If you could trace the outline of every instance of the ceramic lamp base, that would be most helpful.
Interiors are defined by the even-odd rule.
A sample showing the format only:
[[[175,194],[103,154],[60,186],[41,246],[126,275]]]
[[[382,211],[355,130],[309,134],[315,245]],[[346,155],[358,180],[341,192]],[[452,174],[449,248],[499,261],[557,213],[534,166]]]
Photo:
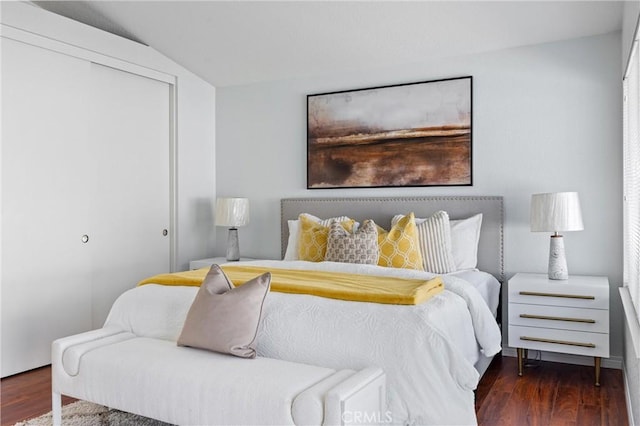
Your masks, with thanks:
[[[550,239],[550,248],[548,270],[548,278],[554,280],[566,280],[569,278],[568,274],[563,237],[560,235],[553,235]]]
[[[239,247],[238,232],[238,228],[230,228],[229,230],[227,242],[226,261],[238,261],[240,258]]]

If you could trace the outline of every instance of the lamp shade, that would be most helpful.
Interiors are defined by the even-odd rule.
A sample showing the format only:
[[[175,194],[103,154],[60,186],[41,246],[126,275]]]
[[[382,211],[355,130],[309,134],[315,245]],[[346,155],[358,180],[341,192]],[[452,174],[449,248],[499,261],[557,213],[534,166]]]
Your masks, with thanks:
[[[531,231],[536,232],[546,232],[577,231],[584,230],[579,199],[577,192],[561,192],[559,193],[549,193],[533,194],[531,200],[531,211],[530,219]]]
[[[249,200],[246,198],[218,198],[216,202],[215,223],[216,226],[226,226],[235,227],[244,226],[249,223]]]

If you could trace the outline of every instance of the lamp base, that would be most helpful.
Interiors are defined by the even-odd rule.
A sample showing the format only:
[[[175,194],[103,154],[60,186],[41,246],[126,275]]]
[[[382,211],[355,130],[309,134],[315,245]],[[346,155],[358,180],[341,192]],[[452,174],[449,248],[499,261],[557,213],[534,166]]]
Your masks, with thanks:
[[[229,230],[227,242],[226,259],[228,261],[239,261],[240,257],[239,249],[238,230],[237,228],[230,228]]]
[[[567,280],[569,279],[565,253],[564,243],[562,235],[553,235],[550,239],[550,248],[548,270],[548,277],[552,280]]]

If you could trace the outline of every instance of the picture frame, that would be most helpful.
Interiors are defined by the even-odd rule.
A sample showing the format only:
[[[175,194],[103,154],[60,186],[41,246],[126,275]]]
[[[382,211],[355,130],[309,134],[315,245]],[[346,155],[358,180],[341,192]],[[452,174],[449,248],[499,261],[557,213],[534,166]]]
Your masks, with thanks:
[[[472,76],[460,77],[334,92],[307,95],[307,189],[436,186],[472,186]]]

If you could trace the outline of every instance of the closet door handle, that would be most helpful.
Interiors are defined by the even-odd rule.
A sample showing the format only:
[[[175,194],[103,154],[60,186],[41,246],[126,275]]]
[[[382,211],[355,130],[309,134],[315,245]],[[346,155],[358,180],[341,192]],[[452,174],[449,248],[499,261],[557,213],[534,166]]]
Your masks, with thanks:
[[[84,234],[81,238],[82,243],[87,244],[89,240],[89,236],[86,234]]]
[[[163,236],[167,236],[168,235],[168,231],[167,229],[163,229],[162,234]]]

